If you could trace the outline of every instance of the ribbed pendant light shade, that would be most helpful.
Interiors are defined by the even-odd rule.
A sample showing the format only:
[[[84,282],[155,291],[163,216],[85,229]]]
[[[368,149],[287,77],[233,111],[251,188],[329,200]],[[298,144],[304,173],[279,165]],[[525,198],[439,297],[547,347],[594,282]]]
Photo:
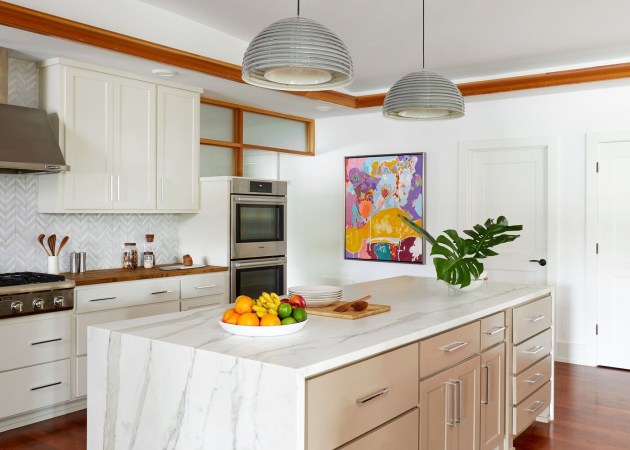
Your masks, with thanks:
[[[250,84],[270,89],[298,91],[315,91],[344,86],[350,83],[353,77],[353,66],[351,57],[344,43],[333,33],[325,27],[313,20],[298,16],[277,21],[260,32],[249,45],[245,53],[242,66],[242,79]]]
[[[460,91],[454,83],[441,75],[427,70],[410,73],[399,80],[391,87],[385,98],[383,108],[383,115],[390,118],[405,120],[436,120],[462,117],[465,111],[463,98]]]

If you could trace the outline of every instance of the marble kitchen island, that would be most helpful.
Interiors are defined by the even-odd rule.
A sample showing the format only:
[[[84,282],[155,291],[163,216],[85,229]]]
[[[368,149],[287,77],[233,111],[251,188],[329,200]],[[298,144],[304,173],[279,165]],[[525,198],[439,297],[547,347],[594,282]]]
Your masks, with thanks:
[[[507,310],[506,317],[511,316],[512,308],[552,294],[553,289],[548,287],[490,283],[476,291],[453,294],[442,284],[428,278],[404,276],[352,285],[344,287],[344,298],[349,300],[371,294],[371,303],[392,305],[390,312],[356,320],[346,320],[312,316],[302,331],[289,336],[258,338],[234,336],[223,331],[218,323],[226,305],[94,326],[89,329],[88,390],[88,449],[245,449],[294,450],[306,448],[307,418],[307,381],[342,367],[400,348],[411,349],[415,373],[409,375],[416,390],[405,398],[417,405],[417,353],[418,341],[492,315]],[[396,388],[382,398],[396,398]],[[347,431],[329,429],[331,435]],[[509,350],[505,361],[511,361]],[[546,409],[553,415],[552,406]],[[506,334],[506,345],[511,342]]]

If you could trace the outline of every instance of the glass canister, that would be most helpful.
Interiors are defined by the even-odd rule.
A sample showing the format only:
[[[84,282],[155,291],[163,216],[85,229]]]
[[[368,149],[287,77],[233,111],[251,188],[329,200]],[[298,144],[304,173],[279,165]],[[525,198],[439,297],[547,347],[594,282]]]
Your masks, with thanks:
[[[155,257],[153,248],[154,236],[153,234],[146,234],[146,241],[144,245],[143,260],[143,266],[148,269],[153,267],[155,263]]]
[[[123,269],[137,269],[138,263],[138,251],[135,243],[125,243],[123,251]]]

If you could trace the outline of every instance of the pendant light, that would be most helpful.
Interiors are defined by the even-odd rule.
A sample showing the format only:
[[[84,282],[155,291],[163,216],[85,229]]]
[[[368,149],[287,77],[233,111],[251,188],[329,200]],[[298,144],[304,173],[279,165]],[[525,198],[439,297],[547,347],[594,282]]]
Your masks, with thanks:
[[[425,9],[423,0],[422,9],[423,34],[422,39],[422,71],[410,73],[397,81],[390,89],[385,98],[383,108],[383,115],[389,118],[405,120],[436,120],[462,117],[464,113],[464,101],[460,91],[452,81],[439,74],[425,69]]]
[[[242,67],[242,78],[246,83],[270,89],[294,91],[313,91],[324,90],[347,85],[353,80],[353,66],[351,57],[345,44],[333,33],[318,22],[300,16],[300,0],[297,1],[297,16],[280,20],[263,29],[250,43],[244,55]]]

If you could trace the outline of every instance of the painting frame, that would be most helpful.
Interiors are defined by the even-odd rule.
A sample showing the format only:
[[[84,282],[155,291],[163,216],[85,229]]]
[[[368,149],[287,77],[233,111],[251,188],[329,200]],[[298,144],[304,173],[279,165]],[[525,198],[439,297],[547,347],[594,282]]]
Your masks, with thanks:
[[[419,160],[413,166],[413,171],[406,175],[408,180],[414,180],[406,187],[412,191],[416,189],[411,185],[420,181],[417,197],[411,198],[409,194],[404,205],[397,204],[395,207],[403,210],[408,217],[418,216],[422,226],[426,228],[426,152],[399,152],[401,153],[360,155],[344,156],[344,260],[399,263],[425,265],[427,260],[425,239],[409,228],[397,215],[399,211],[383,213],[394,208],[391,207],[378,210],[367,219],[362,210],[362,216],[365,221],[364,227],[374,227],[368,222],[379,213],[389,214],[388,220],[400,234],[395,238],[396,230],[389,238],[385,236],[374,237],[371,231],[363,230],[362,238],[356,238],[359,227],[348,226],[354,224],[361,219],[357,214],[359,207],[359,194],[356,185],[351,186],[351,169],[356,169],[366,161],[373,163],[388,161],[392,162]],[[369,177],[372,184],[376,178],[361,171],[363,177]],[[417,210],[418,198],[422,206],[419,214]],[[355,251],[360,240],[360,250]],[[383,204],[384,200],[379,197],[379,203]],[[355,176],[354,183],[360,183]],[[374,250],[379,246],[384,250]],[[409,208],[409,203],[413,204],[413,208]],[[416,257],[419,250],[420,258]],[[352,197],[353,190],[356,198]],[[394,176],[390,173],[385,175]],[[348,204],[355,201],[353,205]],[[356,175],[356,170],[352,175]],[[396,192],[398,192],[398,182]]]

